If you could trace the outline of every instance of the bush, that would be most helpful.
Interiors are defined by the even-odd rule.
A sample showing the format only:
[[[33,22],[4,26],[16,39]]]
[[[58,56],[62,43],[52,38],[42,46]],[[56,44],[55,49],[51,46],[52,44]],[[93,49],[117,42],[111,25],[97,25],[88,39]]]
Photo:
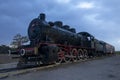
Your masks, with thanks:
[[[114,53],[119,54],[120,54],[120,51],[117,51]]]
[[[8,54],[8,50],[12,50],[11,49],[10,47],[5,45],[1,45],[0,48],[0,54]]]

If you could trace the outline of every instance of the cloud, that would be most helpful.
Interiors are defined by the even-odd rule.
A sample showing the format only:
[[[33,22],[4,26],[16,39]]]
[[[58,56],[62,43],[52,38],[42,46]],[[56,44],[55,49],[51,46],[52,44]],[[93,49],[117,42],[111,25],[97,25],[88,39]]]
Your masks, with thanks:
[[[120,50],[119,46],[119,41],[120,31],[119,33],[120,19],[119,17],[120,11],[119,12],[120,6],[120,1],[118,0],[108,0],[110,1],[102,0],[60,0],[46,0],[48,1],[42,0],[34,0],[36,1],[30,0],[7,0],[1,0],[0,3],[0,16],[1,14],[0,23],[1,27],[0,32],[0,38],[1,36],[0,44],[9,44],[15,34],[20,33],[23,35],[27,35],[27,29],[29,24],[32,19],[38,17],[39,13],[42,12],[46,13],[47,19],[45,20],[50,21],[54,21],[59,20],[66,24],[70,25],[72,27],[76,28],[77,32],[86,31],[90,33],[99,39],[110,43],[114,45],[115,45],[117,50]]]
[[[62,4],[66,4],[70,2],[72,0],[55,0],[56,2]]]
[[[91,2],[81,2],[77,4],[76,7],[77,8],[89,9],[94,8],[94,4]]]

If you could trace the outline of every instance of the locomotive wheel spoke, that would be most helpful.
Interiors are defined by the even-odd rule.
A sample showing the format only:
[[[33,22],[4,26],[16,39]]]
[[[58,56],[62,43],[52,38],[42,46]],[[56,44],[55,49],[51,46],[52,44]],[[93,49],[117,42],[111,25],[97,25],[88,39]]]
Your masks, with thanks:
[[[80,60],[79,54],[76,56],[78,61],[79,60]]]
[[[66,63],[70,62],[71,58],[70,60],[70,55],[68,54],[66,55],[65,56],[65,61]]]
[[[63,60],[59,58],[56,62],[56,64],[61,64]]]
[[[79,59],[83,59],[84,58],[83,51],[84,50],[80,49],[78,51],[78,55]]]
[[[77,57],[75,56],[73,56],[73,62],[76,62],[77,61]]]
[[[59,64],[63,62],[64,60],[65,62],[65,57],[64,52],[65,54],[64,50],[63,52],[61,48],[60,51],[58,53],[58,60],[56,62]]]
[[[74,48],[71,53],[72,59],[73,62],[77,61],[77,56],[78,52],[77,49]]]
[[[86,49],[84,49],[84,59],[87,59],[88,58],[88,54]]]

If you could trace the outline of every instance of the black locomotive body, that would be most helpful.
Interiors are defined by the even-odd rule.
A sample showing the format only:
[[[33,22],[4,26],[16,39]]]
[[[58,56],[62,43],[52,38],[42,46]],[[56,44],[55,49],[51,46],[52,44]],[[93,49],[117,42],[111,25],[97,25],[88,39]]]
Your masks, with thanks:
[[[80,45],[81,41],[80,38],[81,40],[81,36],[76,34],[76,33],[69,30],[73,30],[68,28],[70,27],[66,25],[62,26],[62,22],[58,21],[54,22],[56,23],[49,22],[49,23],[45,21],[45,19],[38,18],[36,19],[35,19],[31,22],[29,26],[28,31],[29,38],[31,42],[31,45],[35,45],[42,42],[42,43],[45,42],[45,43],[48,42],[48,43],[52,42],[56,44],[65,44],[76,45]],[[41,16],[46,16],[43,14],[41,14]],[[49,24],[51,23],[54,25]]]
[[[45,18],[45,14],[41,13],[39,17],[32,20],[29,26],[28,31],[28,35],[30,40],[30,44],[25,46],[22,46],[20,51],[19,51],[21,55],[20,60],[18,64],[18,66],[20,66],[24,64],[29,64],[27,63],[33,62],[36,64],[40,65],[41,64],[48,64],[56,62],[60,63],[63,62],[75,61],[82,59],[86,59],[92,57],[106,55],[110,54],[114,54],[114,47],[111,45],[105,42],[95,39],[95,37],[90,34],[86,32],[82,32],[76,33],[75,29],[73,28],[71,28],[67,25],[62,25],[64,24],[60,21],[52,22],[46,22]]]

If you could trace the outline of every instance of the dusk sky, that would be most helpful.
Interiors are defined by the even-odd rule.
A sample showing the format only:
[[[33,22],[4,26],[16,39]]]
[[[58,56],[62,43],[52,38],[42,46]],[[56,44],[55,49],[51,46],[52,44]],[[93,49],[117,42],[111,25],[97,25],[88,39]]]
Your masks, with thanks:
[[[0,44],[2,44],[9,45],[11,42],[14,36],[18,33],[19,33],[22,35],[27,35],[27,29],[29,24],[31,20],[37,17],[41,13],[45,13],[46,15],[46,21],[62,21],[64,25],[65,24],[69,25],[71,27],[75,28],[77,32],[81,32],[84,31],[88,32],[97,38],[97,39],[102,40],[111,44],[115,46],[116,50],[120,50],[120,0],[0,0],[0,40]]]

